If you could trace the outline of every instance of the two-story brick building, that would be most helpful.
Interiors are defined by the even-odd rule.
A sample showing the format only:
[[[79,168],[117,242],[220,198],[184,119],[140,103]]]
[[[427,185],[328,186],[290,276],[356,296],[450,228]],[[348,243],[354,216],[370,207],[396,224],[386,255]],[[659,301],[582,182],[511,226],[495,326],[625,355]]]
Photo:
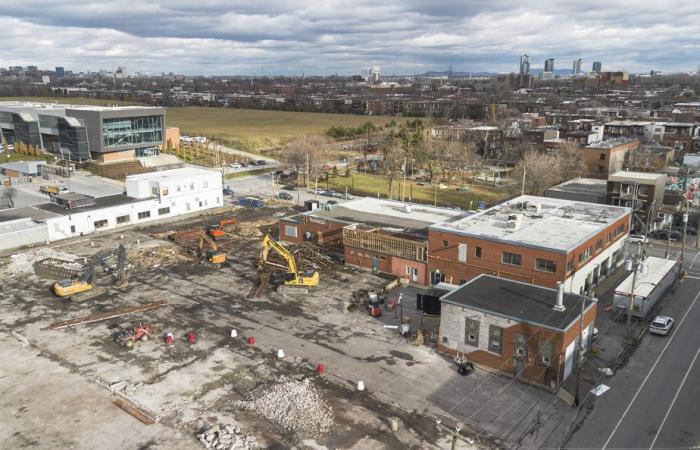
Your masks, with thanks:
[[[624,207],[596,204],[553,198],[524,195],[475,214],[430,226],[428,234],[428,266],[431,284],[442,282],[462,284],[481,274],[488,274],[552,288],[562,281],[568,292],[584,293],[596,285],[600,278],[605,276],[622,262],[624,245],[629,226],[631,209]]]
[[[582,149],[583,177],[590,178],[607,179],[609,175],[622,170],[630,152],[637,149],[641,145],[639,140],[632,140],[625,138],[620,138],[596,142],[587,146]]]

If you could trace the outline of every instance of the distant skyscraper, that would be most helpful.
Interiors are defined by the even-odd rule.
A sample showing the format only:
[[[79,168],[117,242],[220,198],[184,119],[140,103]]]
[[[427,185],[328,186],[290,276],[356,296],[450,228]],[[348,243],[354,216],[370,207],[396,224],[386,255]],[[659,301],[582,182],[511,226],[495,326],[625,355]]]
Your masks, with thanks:
[[[520,57],[520,66],[519,73],[522,75],[529,74],[530,72],[530,66],[529,59],[528,55],[524,55]]]
[[[592,68],[592,72],[597,73],[603,72],[602,71],[602,62],[593,62]]]
[[[582,61],[581,58],[580,58],[573,60],[572,77],[576,77],[580,76],[581,70],[581,65]]]
[[[65,74],[65,72],[64,67],[58,66],[56,67],[55,68],[55,74],[56,78],[60,78],[64,76]]]
[[[554,58],[550,58],[546,60],[545,59],[544,72],[554,72]]]

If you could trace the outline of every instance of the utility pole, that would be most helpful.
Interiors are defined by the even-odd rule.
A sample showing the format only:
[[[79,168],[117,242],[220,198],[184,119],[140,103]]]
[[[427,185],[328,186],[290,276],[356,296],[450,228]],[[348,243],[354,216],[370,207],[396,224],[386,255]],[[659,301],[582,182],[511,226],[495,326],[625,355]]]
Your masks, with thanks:
[[[581,374],[583,362],[583,327],[585,307],[587,297],[583,297],[581,301],[581,308],[579,324],[579,340],[577,364],[577,371],[576,384],[575,397],[574,401],[576,406],[579,406],[580,398],[580,386]],[[593,297],[591,294],[591,298]]]
[[[683,214],[683,233],[681,239],[682,239],[680,264],[679,277],[680,277],[682,270],[684,261],[685,243],[685,238],[686,240],[688,222],[689,214],[688,202],[687,199],[684,203]]]
[[[524,195],[525,185],[526,173],[526,169],[524,165],[523,168],[521,191],[521,196]]]
[[[631,325],[632,315],[637,277],[638,270],[640,262],[640,254],[642,249],[642,245],[638,245],[638,255],[633,256],[632,265],[633,274],[631,290],[629,298],[627,316],[627,328],[629,332]]]

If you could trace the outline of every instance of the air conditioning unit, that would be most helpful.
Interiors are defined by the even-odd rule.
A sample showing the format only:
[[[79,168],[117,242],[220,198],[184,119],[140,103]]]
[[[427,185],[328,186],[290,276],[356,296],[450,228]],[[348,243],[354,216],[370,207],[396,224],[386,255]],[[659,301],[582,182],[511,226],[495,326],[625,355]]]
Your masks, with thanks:
[[[510,214],[512,215],[508,215],[507,224],[508,227],[513,229],[514,230],[518,230],[522,224],[522,220],[523,218],[522,214]]]

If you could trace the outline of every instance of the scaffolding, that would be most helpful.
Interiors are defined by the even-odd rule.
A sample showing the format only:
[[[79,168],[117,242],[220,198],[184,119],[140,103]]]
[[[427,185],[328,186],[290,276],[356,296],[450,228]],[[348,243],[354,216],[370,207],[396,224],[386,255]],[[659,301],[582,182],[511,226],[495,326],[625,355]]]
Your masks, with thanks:
[[[390,255],[422,262],[427,262],[427,242],[415,241],[382,233],[380,229],[359,230],[356,225],[350,225],[343,228],[343,242],[344,246],[364,249],[384,254]]]

